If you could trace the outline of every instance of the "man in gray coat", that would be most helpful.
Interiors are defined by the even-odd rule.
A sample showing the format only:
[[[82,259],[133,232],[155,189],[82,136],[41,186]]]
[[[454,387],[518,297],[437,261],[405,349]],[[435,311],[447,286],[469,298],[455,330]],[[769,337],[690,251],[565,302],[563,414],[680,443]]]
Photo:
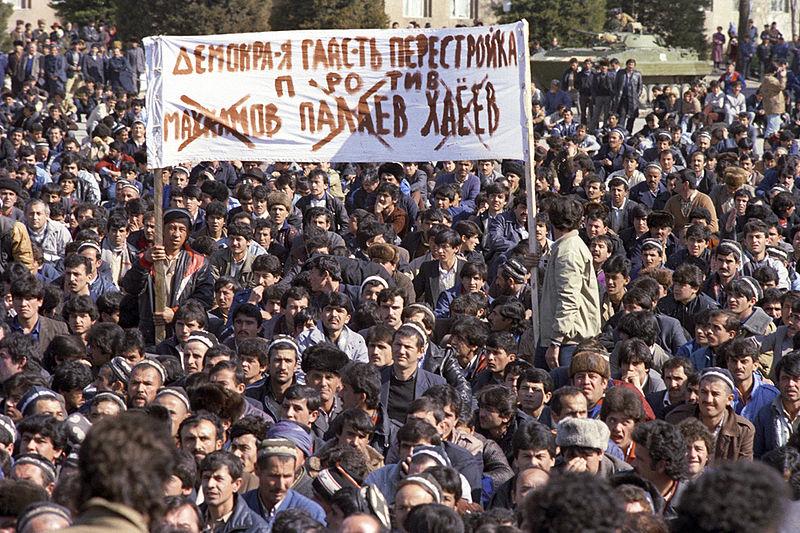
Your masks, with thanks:
[[[629,133],[632,133],[635,121],[638,117],[639,109],[639,98],[641,94],[643,86],[641,73],[635,69],[636,61],[631,58],[626,61],[626,68],[618,71],[616,76],[615,89],[615,106],[620,118],[619,123],[626,128]]]

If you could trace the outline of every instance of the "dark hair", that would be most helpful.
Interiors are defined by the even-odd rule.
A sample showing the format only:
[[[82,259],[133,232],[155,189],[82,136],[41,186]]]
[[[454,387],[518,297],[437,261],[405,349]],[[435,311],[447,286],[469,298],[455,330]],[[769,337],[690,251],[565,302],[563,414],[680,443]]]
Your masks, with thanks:
[[[3,337],[0,341],[0,350],[5,350],[9,355],[11,361],[16,364],[20,364],[26,358],[29,364],[39,359],[36,347],[31,336],[18,332],[13,332]]]
[[[554,382],[549,372],[539,368],[531,368],[523,370],[517,381],[517,387],[520,389],[523,383],[541,383],[543,386],[545,394],[553,392],[554,386]]]
[[[12,297],[18,298],[43,299],[44,295],[44,285],[40,280],[32,275],[28,275],[13,280],[11,283],[10,290]]]
[[[53,376],[51,387],[55,392],[63,394],[67,392],[79,390],[81,391],[93,382],[94,378],[90,367],[83,363],[78,361],[66,361],[57,367]]]
[[[150,517],[151,521],[156,520],[163,505],[163,484],[170,476],[173,465],[173,455],[174,443],[165,426],[156,422],[149,416],[140,412],[126,412],[113,417],[106,417],[94,424],[81,445],[78,460],[80,481],[79,506],[91,499],[98,496],[112,502],[125,505]]]
[[[64,269],[73,268],[80,266],[84,266],[86,274],[91,274],[93,271],[93,266],[91,262],[87,257],[75,253],[68,255],[64,261]]]
[[[688,486],[677,506],[678,515],[673,524],[674,531],[690,531],[699,533],[724,532],[752,532],[775,530],[784,515],[787,492],[785,483],[780,475],[767,465],[756,462],[732,462],[717,465]]]
[[[422,396],[412,401],[408,408],[408,413],[424,413],[431,414],[434,418],[437,424],[442,422],[445,418],[444,407],[439,400],[429,396]]]
[[[261,313],[261,309],[254,304],[250,303],[244,303],[238,307],[232,315],[235,322],[236,316],[242,315],[254,319],[259,327],[263,324],[263,317]]]
[[[647,449],[653,465],[663,461],[665,474],[676,480],[680,479],[685,475],[686,465],[686,453],[687,445],[680,430],[674,425],[662,420],[653,420],[639,424],[634,428],[632,436],[633,441]]]
[[[425,471],[433,477],[439,484],[443,492],[454,495],[454,498],[456,502],[460,500],[462,496],[462,486],[459,472],[452,467],[442,466],[434,466],[426,469]]]
[[[198,411],[182,421],[178,429],[178,436],[179,438],[185,428],[192,428],[204,421],[211,423],[215,429],[215,440],[225,440],[224,430],[219,416],[211,412],[202,410],[204,411]]]
[[[562,398],[569,397],[575,397],[583,394],[580,388],[572,386],[564,386],[559,388],[554,392],[549,405],[552,412],[559,416],[563,413],[563,409],[564,407],[561,402]]]
[[[517,400],[516,395],[512,390],[504,385],[490,385],[481,389],[478,395],[478,402],[479,406],[488,406],[496,409],[501,416],[506,417],[513,417],[516,411]]]
[[[645,341],[637,338],[630,338],[623,341],[619,344],[618,357],[618,365],[631,364],[643,364],[648,371],[653,365],[653,355]]]
[[[202,478],[205,472],[213,472],[223,467],[227,467],[228,472],[233,480],[240,479],[243,473],[243,465],[241,459],[231,452],[223,450],[219,450],[208,454],[201,462],[199,466],[199,472]]]
[[[403,426],[397,431],[397,443],[418,443],[422,441],[426,441],[438,446],[441,442],[441,437],[437,429],[432,425],[426,421],[416,418],[408,418]]]
[[[197,322],[201,329],[206,328],[208,317],[204,304],[195,299],[189,299],[181,305],[175,314],[174,321],[190,322],[193,321]]]
[[[269,344],[266,339],[259,337],[255,337],[251,338],[245,338],[237,341],[237,353],[240,359],[243,357],[256,357],[259,363],[262,367],[268,365],[268,350]]]
[[[682,264],[675,269],[672,277],[673,283],[685,284],[691,286],[692,288],[699,289],[703,284],[705,277],[702,271],[695,264]]]
[[[227,234],[228,238],[235,237],[242,237],[248,242],[253,239],[253,231],[252,227],[248,224],[241,223],[237,222],[238,223],[229,224],[227,227]]]
[[[618,412],[638,423],[645,419],[645,414],[641,400],[637,394],[631,390],[623,387],[612,387],[605,395],[602,405],[600,415],[600,419],[605,421],[609,414],[613,412]]]
[[[431,398],[435,400],[441,405],[442,409],[446,407],[451,407],[456,417],[459,418],[464,408],[462,405],[463,400],[459,395],[455,388],[447,384],[442,384],[440,385],[435,385],[429,388],[423,393],[423,397]]]
[[[560,196],[553,199],[553,203],[549,206],[548,213],[552,226],[561,231],[570,231],[578,228],[583,217],[583,209],[579,201],[570,197]]]
[[[594,475],[585,473],[578,474],[567,473],[551,478],[547,484],[533,492],[525,501],[523,511],[530,531],[557,533],[571,533],[579,531],[591,531],[595,533],[614,533],[621,530],[625,515],[620,503],[614,495],[606,481]]]
[[[434,533],[435,532],[464,533],[464,524],[458,513],[443,504],[421,504],[411,509],[404,521],[403,526],[405,531]]]
[[[488,340],[489,334],[489,329],[486,323],[474,317],[468,316],[462,316],[455,320],[450,331],[452,335],[456,335],[468,344],[472,346],[484,346]]]
[[[92,321],[96,321],[99,317],[99,313],[95,304],[90,296],[75,296],[68,298],[64,304],[62,312],[65,319],[68,320],[71,315],[78,314],[85,314],[89,315]]]
[[[125,336],[125,331],[119,325],[106,322],[102,322],[92,325],[87,334],[87,345],[96,348],[95,355],[91,358],[93,367],[98,368],[110,360],[115,354],[117,349],[121,347]]]
[[[68,445],[68,435],[66,425],[49,414],[38,414],[23,418],[17,425],[17,430],[20,436],[27,434],[32,435],[38,434],[51,440],[54,448],[63,450]]]
[[[732,360],[737,361],[750,357],[753,362],[758,362],[759,350],[754,338],[748,337],[736,337],[725,342],[717,348],[717,353],[718,363],[723,366],[727,366],[728,362]]]
[[[638,311],[624,314],[621,318],[617,326],[617,334],[622,333],[626,335],[631,339],[639,339],[645,343],[648,347],[654,345],[658,338],[659,327],[656,319],[652,312],[646,310],[644,311]]]
[[[629,259],[623,255],[613,255],[606,260],[606,261],[603,265],[603,271],[606,276],[620,274],[625,278],[630,277],[631,267],[631,263]]]
[[[363,393],[365,396],[365,403],[368,408],[373,409],[377,408],[380,403],[381,377],[379,371],[372,365],[368,363],[364,363],[354,362],[347,366],[342,373],[341,378],[342,383],[350,386],[354,393],[359,394]]]
[[[695,373],[694,366],[692,362],[686,357],[675,356],[668,359],[662,364],[661,371],[662,375],[666,374],[667,370],[674,369],[680,367],[684,368],[684,373],[689,376]]]
[[[552,458],[555,458],[557,451],[555,437],[551,431],[545,425],[535,421],[530,421],[519,426],[512,439],[512,457],[516,458],[519,451],[526,450],[546,450]]]
[[[364,411],[358,408],[351,408],[345,410],[336,417],[332,423],[332,428],[337,436],[341,434],[346,424],[349,424],[352,429],[360,433],[371,436],[375,430],[375,425],[370,416]]]
[[[781,358],[776,365],[775,372],[776,379],[780,380],[781,373],[785,372],[794,377],[800,377],[800,351],[792,351]]]
[[[181,482],[182,488],[189,489],[194,489],[197,481],[197,464],[192,454],[185,450],[176,447],[173,454],[173,466],[171,474],[177,477]]]
[[[317,389],[307,385],[292,385],[284,394],[284,400],[306,400],[306,404],[310,413],[319,409],[322,404],[320,393]]]
[[[229,430],[229,440],[233,440],[243,435],[253,435],[257,443],[266,438],[266,435],[269,425],[264,419],[254,415],[247,415],[233,423]]]

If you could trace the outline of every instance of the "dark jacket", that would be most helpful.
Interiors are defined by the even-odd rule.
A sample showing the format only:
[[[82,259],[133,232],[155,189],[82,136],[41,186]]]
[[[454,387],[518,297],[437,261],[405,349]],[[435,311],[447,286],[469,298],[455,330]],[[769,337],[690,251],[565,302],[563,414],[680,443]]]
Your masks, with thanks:
[[[615,82],[615,99],[616,107],[619,109],[626,105],[629,111],[639,109],[639,97],[642,91],[643,84],[642,80],[642,76],[639,71],[635,70],[631,73],[630,78],[629,86],[626,87],[627,70],[623,68],[617,72]]]
[[[687,304],[683,304],[675,300],[672,294],[669,294],[658,302],[657,309],[662,314],[677,319],[686,331],[691,332],[695,332],[696,317],[702,312],[709,309],[716,309],[719,307],[717,303],[707,295],[699,292],[696,297]]]
[[[235,501],[234,508],[226,523],[217,527],[212,530],[213,533],[233,533],[237,532],[258,533],[267,533],[270,529],[265,520],[258,515],[255,511],[251,509],[241,495],[234,495]],[[202,504],[200,508],[203,515],[206,516],[207,510],[206,504]]]
[[[414,288],[418,302],[425,302],[432,308],[434,308],[440,294],[446,290],[440,283],[439,266],[438,260],[432,260],[423,263],[414,279]],[[462,259],[456,257],[455,268],[455,281],[458,281],[461,270],[466,262]]]
[[[713,455],[713,463],[718,464],[724,461],[752,460],[754,455],[754,445],[755,429],[752,423],[734,412],[732,408],[728,406],[725,420],[717,438]],[[677,407],[666,415],[666,421],[675,425],[684,419],[692,417],[699,419],[699,407],[695,404],[685,404]]]
[[[186,248],[180,252],[167,302],[167,306],[175,310],[191,298],[197,300],[209,308],[212,306],[214,281],[208,260],[204,256]],[[142,254],[134,263],[131,268],[120,281],[121,286],[129,295],[139,295],[139,324],[146,342],[153,344],[155,336],[155,327],[153,321],[155,283],[153,265],[147,262]],[[172,333],[170,326],[167,332],[168,337]]]
[[[673,410],[678,405],[666,405],[663,403],[668,392],[667,390],[659,390],[661,391],[652,392],[645,395],[645,399],[652,408],[657,419],[664,420],[667,414]]]
[[[422,368],[418,369],[415,381],[415,390],[414,399],[421,397],[427,389],[435,385],[442,385],[447,384],[446,380],[442,377],[432,373]],[[391,382],[391,378],[393,374],[393,370],[391,365],[381,369],[381,380],[380,403],[383,406],[388,406]],[[398,420],[394,422],[401,426],[406,420]]]
[[[432,342],[430,342],[424,359],[422,364],[422,368],[429,372],[443,377],[447,382],[451,386],[455,389],[462,401],[461,413],[465,414],[473,410],[473,397],[470,386],[466,379],[462,370],[452,349],[445,349],[440,347]]]
[[[346,230],[349,222],[349,218],[343,202],[326,191],[323,197],[325,203],[324,207],[333,215],[333,225],[330,230],[340,234]],[[296,203],[296,207],[304,216],[307,209],[311,206],[312,198],[308,195],[300,198]]]

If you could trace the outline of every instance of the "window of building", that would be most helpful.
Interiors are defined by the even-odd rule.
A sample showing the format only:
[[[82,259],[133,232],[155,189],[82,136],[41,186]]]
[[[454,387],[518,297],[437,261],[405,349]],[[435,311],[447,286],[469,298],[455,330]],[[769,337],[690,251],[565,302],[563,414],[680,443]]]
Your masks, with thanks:
[[[32,9],[32,0],[17,0],[17,1],[13,3],[19,6],[18,9]]]
[[[452,18],[467,19],[474,19],[477,15],[477,6],[475,0],[451,0],[452,6],[451,14]]]
[[[770,5],[770,10],[774,12],[790,12],[789,5],[789,0],[771,0]]]
[[[407,18],[423,18],[431,16],[431,0],[403,0],[403,16]]]

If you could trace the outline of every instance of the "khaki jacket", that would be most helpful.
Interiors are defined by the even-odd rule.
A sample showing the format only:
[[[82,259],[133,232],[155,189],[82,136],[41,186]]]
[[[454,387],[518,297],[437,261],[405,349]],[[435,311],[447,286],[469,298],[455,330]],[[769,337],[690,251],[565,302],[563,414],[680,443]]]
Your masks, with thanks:
[[[121,504],[110,502],[101,498],[92,498],[84,505],[80,514],[72,527],[62,530],[65,533],[148,533],[148,526],[143,516],[131,508]]]
[[[538,345],[546,347],[553,341],[561,343],[573,344],[594,337],[600,333],[601,320],[598,283],[589,250],[578,234],[577,230],[573,230],[555,241],[551,248],[551,254],[545,270],[541,294],[540,309],[541,338]]]
[[[773,74],[765,76],[759,90],[764,96],[762,105],[764,110],[767,115],[778,114],[786,113],[786,102],[784,94],[786,87],[786,77],[779,79]]]

